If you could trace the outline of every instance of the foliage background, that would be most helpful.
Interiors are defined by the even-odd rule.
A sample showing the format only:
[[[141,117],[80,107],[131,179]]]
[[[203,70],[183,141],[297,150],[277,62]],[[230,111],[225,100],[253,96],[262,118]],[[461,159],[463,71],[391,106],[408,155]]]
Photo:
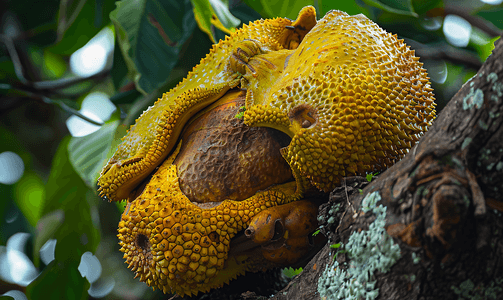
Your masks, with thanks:
[[[83,299],[104,296],[108,299],[150,299],[163,297],[135,279],[124,264],[117,244],[116,231],[122,207],[105,202],[97,196],[95,183],[100,170],[124,133],[144,109],[177,83],[209,50],[213,42],[224,38],[226,32],[252,20],[280,16],[295,19],[299,10],[306,5],[315,5],[320,18],[331,9],[338,9],[353,14],[363,13],[387,30],[407,40],[430,72],[439,110],[475,72],[491,51],[494,38],[503,28],[503,4],[491,5],[479,1],[399,0],[370,0],[352,1],[322,0],[315,1],[261,0],[230,1],[212,0],[146,0],[117,2],[110,0],[75,0],[17,1],[0,1],[0,153],[11,151],[20,156],[24,164],[24,174],[13,184],[0,184],[0,295],[11,290],[20,290],[30,299]],[[65,121],[77,111],[88,94],[97,91],[107,94],[117,109],[98,131],[82,137],[71,137]],[[113,54],[103,70],[87,77],[77,78],[70,67],[70,56],[104,28],[110,28],[115,37]],[[23,250],[39,276],[27,286],[7,279],[2,273],[7,262],[7,240],[17,233],[28,233]],[[473,26],[467,47],[457,47],[448,43],[442,27],[444,17],[449,14],[461,15]],[[96,257],[101,267],[98,279],[92,284],[78,271],[82,255],[88,251]],[[40,258],[40,249],[50,239],[56,239],[54,260],[46,265]],[[12,172],[0,163],[0,172]]]

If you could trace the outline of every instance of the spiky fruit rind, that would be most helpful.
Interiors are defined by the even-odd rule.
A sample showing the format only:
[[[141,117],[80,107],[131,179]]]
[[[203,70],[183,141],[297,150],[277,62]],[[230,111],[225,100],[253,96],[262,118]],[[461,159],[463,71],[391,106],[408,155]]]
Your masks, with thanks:
[[[180,190],[176,168],[168,159],[153,176],[143,192],[125,211],[119,224],[118,235],[121,248],[129,268],[142,280],[150,286],[159,288],[166,293],[175,292],[181,295],[189,295],[207,291],[212,288],[220,287],[225,283],[248,270],[253,269],[255,258],[244,255],[235,255],[229,258],[229,247],[231,239],[240,231],[247,227],[251,219],[257,214],[265,209],[286,203],[295,190],[295,183],[289,183],[261,192],[243,201],[226,200],[210,208],[202,208],[190,201]]]
[[[126,261],[141,280],[164,291],[190,295],[220,286],[247,270],[258,268],[261,257],[229,252],[230,242],[238,231],[242,230],[262,211],[301,198],[309,182],[324,190],[330,190],[345,176],[379,170],[390,165],[407,152],[431,123],[435,114],[432,91],[425,70],[408,47],[363,16],[352,16],[334,11],[329,13],[296,44],[293,38],[286,44],[276,36],[276,43],[286,49],[260,46],[264,41],[237,40],[225,63],[234,72],[238,72],[241,86],[247,89],[245,123],[254,126],[267,126],[282,130],[292,137],[291,144],[280,152],[291,168],[297,182],[280,185],[259,193],[243,201],[224,200],[207,206],[193,203],[180,191],[176,168],[173,163],[176,152],[156,172],[140,196],[130,204],[120,223],[119,236]],[[179,110],[195,113],[201,100],[216,97],[231,86],[226,83],[216,86],[218,92],[205,94],[208,90],[187,89],[184,95],[198,103],[184,105],[187,101],[175,102],[174,106],[166,106],[173,114]],[[159,143],[174,143],[174,132],[180,129],[187,112],[181,112],[180,117],[172,118],[163,112],[164,119],[142,118],[137,123],[148,122],[170,127],[154,140]],[[155,157],[152,164],[156,166],[156,154],[143,155],[137,162],[128,152],[123,165],[144,161],[144,157]],[[291,247],[305,244],[301,241],[291,240]],[[155,109],[163,108],[165,104],[156,104]],[[196,71],[208,76],[202,68]],[[266,255],[279,255],[281,250]],[[186,84],[193,74],[180,85]]]
[[[412,50],[399,40],[362,15],[351,16],[339,11],[331,11],[307,34],[297,49],[293,51],[281,75],[266,94],[257,97],[244,114],[245,124],[252,126],[271,126],[292,135],[292,139],[285,157],[292,168],[299,170],[300,174],[320,189],[329,191],[339,184],[342,177],[373,171],[378,171],[390,166],[407,153],[431,123],[435,115],[434,98],[426,72]],[[274,119],[278,111],[289,117],[289,122],[281,128],[276,122],[268,123],[263,120]],[[256,114],[257,106],[263,114]],[[259,92],[251,90],[254,95]]]
[[[98,181],[100,195],[108,200],[117,201],[130,198],[132,190],[162,162],[173,148],[184,125],[190,117],[206,106],[217,100],[228,90],[238,85],[240,76],[239,70],[243,70],[249,57],[264,52],[270,52],[297,47],[304,36],[316,22],[315,10],[311,7],[306,7],[300,12],[299,17],[295,22],[285,18],[279,18],[256,21],[247,25],[213,46],[209,53],[187,76],[183,81],[167,93],[137,119],[136,124],[132,126],[115,153],[104,168]],[[292,24],[299,25],[292,30]]]

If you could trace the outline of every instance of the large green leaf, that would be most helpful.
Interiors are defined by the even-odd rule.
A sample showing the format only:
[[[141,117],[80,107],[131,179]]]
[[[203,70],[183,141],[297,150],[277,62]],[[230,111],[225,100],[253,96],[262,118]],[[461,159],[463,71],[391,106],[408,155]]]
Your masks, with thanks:
[[[78,268],[80,261],[63,262],[63,263],[53,260],[42,272],[26,289],[26,295],[29,300],[40,299],[54,300],[65,299],[67,300],[88,299],[88,295],[87,290],[89,289],[90,285],[86,278],[82,277],[78,270]]]
[[[250,12],[254,12],[259,13],[262,18],[270,18],[273,17],[269,15],[268,11],[265,10],[263,6],[261,1],[257,0],[243,0],[244,3],[252,9],[249,9]],[[252,21],[254,20],[249,20]]]
[[[44,217],[40,218],[37,224],[36,229],[36,233],[33,250],[33,259],[35,266],[39,267],[40,254],[40,250],[45,243],[54,236],[57,230],[62,226],[64,219],[65,215],[63,209],[58,209],[46,214]]]
[[[23,214],[32,226],[36,225],[39,218],[44,199],[44,184],[40,176],[31,170],[27,170],[21,179],[16,183],[15,188],[16,195],[15,200],[17,205],[23,213]]]
[[[414,8],[414,11],[419,15],[423,15],[425,14],[432,9],[438,7],[442,7],[443,5],[443,1],[441,0],[412,0],[412,4]]]
[[[31,171],[33,158],[21,142],[18,136],[10,130],[3,126],[0,126],[0,153],[7,151],[13,152],[20,156],[24,164],[24,174],[15,184],[9,185],[0,183],[0,244],[5,244],[10,236],[17,232],[26,232],[32,230],[32,225],[36,224],[36,219],[40,214],[40,201],[41,199],[38,188],[39,178],[33,178],[38,175]],[[26,196],[32,191],[29,183],[32,179],[37,180],[36,184],[33,188],[36,190],[34,199],[29,199]],[[23,201],[29,200],[29,204]],[[8,219],[11,223],[6,222]]]
[[[225,28],[229,29],[237,27],[241,23],[240,20],[233,16],[229,10],[228,3],[224,3],[223,1],[219,0],[209,0],[209,1],[214,12],[216,16],[221,23]]]
[[[403,1],[397,0],[361,0],[366,4],[372,7],[374,7],[387,12],[400,15],[412,16],[416,17],[418,16],[414,9],[412,4],[412,0]]]
[[[123,55],[122,55],[118,40],[115,38],[115,43],[113,57],[113,66],[110,72],[115,90],[117,91],[126,83],[127,79],[127,74],[128,70],[126,62]]]
[[[350,15],[355,15],[363,12],[362,8],[354,1],[327,0],[320,0],[322,1],[318,1],[319,9],[320,10],[316,12],[319,14],[319,18],[323,17],[328,11],[333,10],[340,10],[345,12],[349,14]]]
[[[45,299],[86,299],[89,286],[87,280],[81,277],[78,268],[82,254],[88,251],[94,252],[99,242],[99,235],[98,224],[93,220],[91,212],[93,208],[90,204],[95,196],[88,188],[73,168],[68,157],[68,144],[71,138],[67,137],[60,144],[53,161],[50,175],[46,187],[46,201],[42,211],[42,215],[48,215],[38,224],[36,240],[38,240],[37,246],[50,237],[57,240],[55,254],[55,259],[43,272],[39,277],[28,286],[26,292],[29,299],[39,299],[42,294]],[[57,224],[48,224],[52,221]]]
[[[120,47],[129,71],[129,76],[134,79],[138,89],[144,93],[150,93],[165,82],[169,74],[177,62],[180,49],[196,27],[190,3],[186,1],[170,0],[165,1],[153,0],[140,0],[138,1],[125,1],[117,2],[117,8],[111,12],[110,17],[116,28],[116,32]]]
[[[116,129],[119,124],[118,120],[105,123],[99,130],[91,134],[81,137],[72,137],[68,145],[69,160],[74,168],[84,181],[89,188],[94,188],[100,172],[106,161],[107,156],[110,150]]]
[[[233,15],[240,19],[243,24],[247,24],[254,21],[259,19],[264,16],[261,13],[261,6],[258,7],[258,9],[251,9],[249,5],[248,4],[243,2],[236,5],[232,6],[231,11]],[[258,1],[254,1],[254,3],[261,3]]]
[[[62,0],[60,4],[58,23],[58,43],[49,49],[51,52],[62,54],[69,55],[86,44],[88,41],[110,22],[108,17],[111,11],[115,8],[114,4],[116,0]]]
[[[210,4],[208,0],[191,0],[193,7],[194,17],[200,29],[207,34],[214,44],[216,42],[214,30],[211,23],[211,20],[213,16],[213,12]]]
[[[294,20],[297,18],[299,12],[304,6],[311,5],[316,5],[314,0],[305,1],[285,0],[260,0],[260,3],[268,18],[277,17],[285,17]],[[253,0],[248,0],[250,1],[245,1],[250,5],[255,5]]]
[[[495,26],[500,29],[503,29],[503,4],[499,4],[501,5],[493,6],[487,6],[485,10],[479,11],[476,15],[480,17],[486,21],[487,22],[491,23]]]
[[[295,1],[291,0],[283,1],[251,0],[244,0],[245,3],[261,14],[263,18],[286,17],[294,20],[297,18],[298,14],[303,7],[310,5],[316,7],[317,19],[322,18],[329,10],[339,10],[347,13],[350,15],[355,15],[363,12],[364,10],[354,1],[327,0],[309,1]]]
[[[193,6],[194,16],[199,28],[206,33],[214,44],[217,40],[216,33],[213,26],[225,32],[234,30],[241,22],[240,20],[233,16],[229,10],[228,4],[220,0],[190,0]]]

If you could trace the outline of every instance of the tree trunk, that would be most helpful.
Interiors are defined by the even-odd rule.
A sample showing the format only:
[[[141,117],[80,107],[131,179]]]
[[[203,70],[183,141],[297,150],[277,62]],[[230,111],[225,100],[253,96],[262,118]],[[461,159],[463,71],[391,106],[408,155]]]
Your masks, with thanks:
[[[317,299],[321,298],[336,299],[342,294],[371,299],[503,299],[503,198],[501,194],[503,190],[503,38],[496,42],[493,52],[476,75],[465,84],[443,110],[430,129],[404,159],[373,180],[362,191],[358,188],[366,184],[357,178],[347,179],[346,185],[333,191],[329,201],[320,211],[324,231],[330,241],[306,266],[303,272],[291,281],[289,285],[275,295],[273,299]],[[385,223],[379,232],[379,220],[385,215]],[[368,274],[367,279],[362,276],[357,274]]]

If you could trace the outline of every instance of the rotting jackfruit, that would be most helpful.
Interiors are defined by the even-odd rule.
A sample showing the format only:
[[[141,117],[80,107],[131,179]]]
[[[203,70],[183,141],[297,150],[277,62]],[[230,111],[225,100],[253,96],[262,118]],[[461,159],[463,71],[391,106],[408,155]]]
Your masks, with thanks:
[[[190,295],[220,286],[246,271],[256,271],[292,262],[301,253],[307,250],[306,239],[291,233],[302,231],[287,224],[291,219],[298,220],[297,212],[306,204],[302,230],[308,233],[316,228],[316,208],[299,200],[306,197],[305,191],[312,186],[327,192],[338,185],[342,177],[382,170],[397,161],[413,146],[435,117],[434,98],[426,72],[412,51],[400,40],[385,31],[362,15],[350,16],[340,11],[331,11],[317,23],[314,8],[305,6],[296,21],[280,18],[258,21],[247,25],[213,47],[211,51],[180,84],[161,98],[138,119],[104,169],[99,180],[100,194],[107,199],[115,201],[127,199],[128,205],[119,224],[119,237],[126,262],[141,280],[164,291]],[[270,130],[260,131],[255,141],[259,146],[252,149],[243,146],[249,137],[248,129],[256,127],[272,128],[287,134],[288,138]],[[243,119],[208,115],[234,106],[233,115],[244,105]],[[193,133],[204,127],[210,128],[206,134],[218,138],[209,142]],[[280,224],[280,234],[271,234],[272,224]],[[221,169],[219,159],[234,163]],[[215,127],[208,126],[208,120],[216,119]]]

